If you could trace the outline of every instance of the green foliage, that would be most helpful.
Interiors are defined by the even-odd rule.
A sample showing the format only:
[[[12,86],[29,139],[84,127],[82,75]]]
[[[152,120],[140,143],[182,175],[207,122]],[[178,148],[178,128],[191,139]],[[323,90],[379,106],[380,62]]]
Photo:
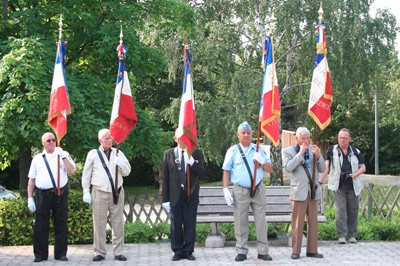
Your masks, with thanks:
[[[69,210],[68,215],[68,244],[83,244],[92,243],[93,235],[93,227],[92,210],[91,205],[84,203],[82,200],[83,195],[80,189],[78,193],[76,190],[70,190],[69,195],[69,202],[68,206]]]
[[[171,138],[161,127],[158,120],[158,110],[146,111],[149,106],[159,106],[156,100],[165,91],[157,86],[165,68],[165,57],[155,48],[148,45],[142,37],[159,28],[164,34],[160,36],[161,44],[177,31],[184,33],[190,33],[195,24],[193,11],[189,6],[181,1],[150,1],[126,3],[89,0],[85,2],[74,0],[61,3],[51,1],[39,1],[33,5],[27,1],[10,2],[6,11],[7,19],[0,21],[0,96],[0,153],[3,159],[0,163],[0,168],[4,169],[10,165],[11,161],[18,158],[19,147],[14,143],[19,143],[22,147],[41,148],[40,135],[51,130],[46,123],[56,47],[54,43],[58,38],[58,25],[61,13],[63,17],[63,39],[68,41],[66,63],[66,73],[72,112],[68,117],[68,132],[61,143],[62,147],[70,153],[77,162],[83,162],[89,149],[98,147],[97,132],[104,127],[108,127],[114,92],[118,61],[115,49],[119,43],[120,25],[123,31],[123,41],[128,50],[126,61],[133,97],[141,99],[150,87],[154,93],[145,101],[139,100],[135,101],[139,122],[136,128],[120,147],[129,159],[139,158],[148,162],[153,172],[162,159],[163,151],[170,146]],[[25,173],[28,169],[20,169],[20,173]],[[21,174],[19,179],[26,178],[26,175]]]
[[[0,201],[0,245],[33,245],[33,232],[35,215],[27,208],[26,199],[22,198],[12,200],[8,199]],[[68,244],[75,244],[92,243],[93,234],[91,205],[86,204],[82,202],[82,194],[71,190],[69,196],[68,230]],[[49,244],[54,244],[54,231],[52,222],[50,222]]]
[[[204,243],[207,237],[211,232],[211,224],[205,223],[200,223],[196,224],[196,234],[195,239],[196,237],[196,242],[200,243]]]
[[[359,239],[364,240],[371,240],[392,241],[396,241],[400,240],[400,233],[399,229],[400,217],[393,216],[387,219],[388,220],[384,220],[380,217],[376,216],[369,220],[363,218],[359,220]]]
[[[156,238],[156,239],[161,240],[165,238],[169,238],[170,234],[170,226],[168,223],[162,222],[163,223],[158,223],[154,225],[153,225],[151,229],[153,234]]]
[[[155,238],[150,226],[146,224],[145,224],[139,220],[138,220],[133,223],[126,223],[124,229],[124,239],[126,243],[150,243],[155,241]]]
[[[27,206],[26,200],[21,198],[16,199],[8,199],[0,200],[0,246],[25,245],[33,245],[33,238],[34,214],[30,212]]]

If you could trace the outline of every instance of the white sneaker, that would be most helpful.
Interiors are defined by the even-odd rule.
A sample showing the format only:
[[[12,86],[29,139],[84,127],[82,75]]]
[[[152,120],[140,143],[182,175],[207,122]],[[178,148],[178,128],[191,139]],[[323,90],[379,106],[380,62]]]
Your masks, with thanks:
[[[351,237],[349,240],[350,243],[357,243],[357,241],[355,237]]]
[[[346,242],[345,238],[339,238],[338,241],[339,244],[345,244]]]

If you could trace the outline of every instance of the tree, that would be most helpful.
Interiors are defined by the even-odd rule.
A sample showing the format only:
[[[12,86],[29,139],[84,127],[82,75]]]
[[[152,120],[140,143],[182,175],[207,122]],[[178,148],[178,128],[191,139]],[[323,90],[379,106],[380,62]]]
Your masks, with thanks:
[[[2,169],[10,165],[11,160],[19,158],[20,164],[20,189],[23,194],[26,187],[26,179],[31,157],[31,148],[40,149],[40,136],[51,129],[46,124],[52,73],[54,65],[55,49],[54,41],[58,39],[58,22],[60,14],[63,14],[63,39],[68,40],[67,53],[67,80],[73,113],[68,118],[68,132],[62,141],[62,147],[69,151],[77,161],[83,161],[89,149],[98,147],[97,132],[100,128],[108,127],[115,85],[118,62],[116,48],[119,43],[120,24],[122,25],[125,45],[129,49],[126,60],[134,99],[137,87],[149,86],[156,78],[165,64],[163,56],[140,40],[140,33],[146,21],[153,20],[156,26],[164,27],[165,31],[175,28],[190,28],[192,12],[185,4],[175,1],[158,1],[125,3],[87,0],[89,1],[46,1],[21,1],[8,3],[8,19],[1,22],[1,32],[0,91],[3,96],[0,102],[0,125],[1,129],[0,140],[0,150],[3,159],[0,163]],[[153,112],[140,102],[136,106],[140,123],[120,147],[129,158],[145,158],[155,169],[162,160],[163,151],[170,146],[170,135],[161,129],[159,123],[152,117]]]

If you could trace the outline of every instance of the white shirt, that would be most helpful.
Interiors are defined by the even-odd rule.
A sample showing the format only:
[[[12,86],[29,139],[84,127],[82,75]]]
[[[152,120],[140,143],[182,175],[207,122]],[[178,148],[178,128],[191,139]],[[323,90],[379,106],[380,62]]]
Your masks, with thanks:
[[[57,167],[58,163],[58,155],[54,154],[47,153],[44,149],[43,152],[34,156],[31,163],[30,169],[28,175],[29,178],[35,179],[35,186],[40,189],[53,189],[53,184],[49,172],[47,168],[44,160],[43,155],[45,155],[51,170],[57,188],[58,185],[58,171]],[[64,187],[68,181],[68,175],[63,161],[60,157],[60,188]],[[67,152],[67,159],[76,167],[74,162]]]

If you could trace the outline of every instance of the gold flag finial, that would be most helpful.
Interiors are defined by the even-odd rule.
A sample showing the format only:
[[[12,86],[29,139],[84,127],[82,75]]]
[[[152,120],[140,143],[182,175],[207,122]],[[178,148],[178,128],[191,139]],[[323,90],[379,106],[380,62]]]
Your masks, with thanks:
[[[320,7],[318,11],[319,17],[318,16],[319,22],[319,24],[322,24],[322,20],[324,11],[323,12],[322,6],[322,2],[320,2]]]
[[[274,23],[276,20],[275,16],[274,18],[274,14],[273,11],[270,19],[270,32],[272,35],[273,27],[274,27]]]
[[[120,26],[120,37],[119,35],[120,39],[120,44],[124,43],[123,42],[123,37],[122,24]]]
[[[59,40],[63,39],[62,38],[62,25],[63,27],[62,18],[62,14],[60,14],[59,27]]]

